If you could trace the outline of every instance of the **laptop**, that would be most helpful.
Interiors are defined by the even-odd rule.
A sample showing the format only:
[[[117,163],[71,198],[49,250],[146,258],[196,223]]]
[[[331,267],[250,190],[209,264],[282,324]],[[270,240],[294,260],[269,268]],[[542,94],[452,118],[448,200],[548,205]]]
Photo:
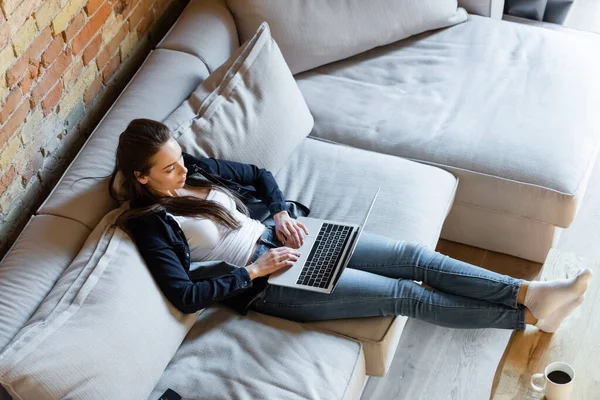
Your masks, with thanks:
[[[283,286],[329,294],[334,290],[341,275],[348,263],[355,249],[380,190],[378,187],[370,206],[361,225],[345,223],[329,220],[306,217],[300,217],[296,219],[307,227],[309,235],[304,236],[304,244],[298,249],[302,254],[290,268],[283,268],[270,274],[268,283],[275,285]]]

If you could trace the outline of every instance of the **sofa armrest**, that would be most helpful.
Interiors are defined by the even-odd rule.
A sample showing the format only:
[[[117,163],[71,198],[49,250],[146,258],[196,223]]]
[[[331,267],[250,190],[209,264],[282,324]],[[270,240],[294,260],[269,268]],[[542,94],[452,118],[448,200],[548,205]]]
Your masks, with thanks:
[[[489,17],[496,19],[502,19],[504,8],[504,4],[505,0],[458,0],[458,5],[466,9],[468,13]]]

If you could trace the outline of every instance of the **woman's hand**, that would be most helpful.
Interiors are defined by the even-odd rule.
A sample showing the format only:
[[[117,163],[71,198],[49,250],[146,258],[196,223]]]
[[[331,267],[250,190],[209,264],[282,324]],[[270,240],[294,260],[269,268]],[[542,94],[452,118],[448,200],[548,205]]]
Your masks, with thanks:
[[[284,244],[295,249],[300,248],[304,241],[302,232],[309,234],[307,228],[301,223],[291,217],[288,212],[284,210],[274,214],[274,219],[276,227],[276,235],[279,241]]]
[[[260,256],[255,262],[245,267],[249,274],[251,279],[267,275],[282,268],[292,266],[298,259],[300,255],[300,251],[287,247],[283,247],[271,248]]]

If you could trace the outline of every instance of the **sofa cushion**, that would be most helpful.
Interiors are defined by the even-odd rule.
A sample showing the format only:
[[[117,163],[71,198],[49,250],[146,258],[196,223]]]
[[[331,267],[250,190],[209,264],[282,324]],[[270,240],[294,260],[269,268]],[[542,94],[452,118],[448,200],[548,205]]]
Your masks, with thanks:
[[[187,399],[302,399],[358,399],[365,379],[364,358],[361,346],[358,342],[299,323],[273,317],[251,311],[243,317],[222,305],[215,305],[208,308],[201,314],[167,367],[149,399],[158,399],[169,387]]]
[[[457,9],[457,0],[379,0],[375,1],[353,0],[291,1],[267,0],[227,0],[228,5],[234,16],[241,42],[253,35],[260,23],[264,21],[268,22],[286,60],[294,74],[355,55],[378,46],[388,44],[425,31],[457,24],[468,19],[465,9]]]
[[[84,225],[76,221],[60,217],[45,215],[32,217],[21,233],[0,263],[0,352],[9,344],[42,303],[56,282],[78,253],[91,231]]]
[[[121,229],[112,226],[117,216],[128,207],[127,203],[106,215],[92,232],[78,255],[65,271],[35,314],[0,356],[0,382],[14,398],[33,399],[78,398],[91,400],[115,398],[132,399],[147,398],[170,360],[200,313],[182,314],[164,296],[149,272],[132,239]]]
[[[600,144],[600,81],[597,74],[600,69],[600,40],[483,17],[472,16],[468,22],[434,32],[427,33],[295,76],[315,120],[312,135],[362,148],[404,157],[444,168],[462,180],[455,202],[568,227],[576,213]]]
[[[365,226],[366,231],[382,234],[394,239],[420,242],[432,248],[436,247],[442,225],[452,205],[459,181],[450,173],[442,169],[401,158],[307,137],[301,144],[275,178],[286,198],[310,205],[312,217],[355,223],[361,223],[378,186],[381,190]]]
[[[203,62],[211,73],[227,60],[240,45],[237,29],[233,17],[226,4],[225,0],[191,0],[164,38],[157,44],[156,48],[175,50],[193,55]]]
[[[79,221],[92,230],[103,216],[118,205],[110,196],[108,190],[109,178],[76,180],[85,177],[98,177],[111,175],[115,164],[115,154],[119,136],[133,118],[148,118],[162,120],[181,104],[209,73],[203,63],[195,56],[172,50],[159,49],[151,52],[138,71],[100,122],[49,196],[37,211],[38,214],[49,214],[61,216]]]
[[[432,248],[436,247],[442,225],[451,208],[459,180],[444,170],[397,157],[350,147],[308,137],[275,177],[286,198],[311,205],[311,216],[360,224],[378,186],[381,190],[365,226],[366,231],[378,233],[395,239],[420,242]],[[364,347],[367,375],[382,376],[387,372],[392,360],[407,317],[399,316],[331,320],[307,323],[360,340]]]
[[[203,81],[187,100],[163,121],[185,152],[198,156],[243,162],[265,168],[275,174],[282,166],[297,146],[311,131],[314,121],[292,75],[287,66],[276,43],[271,37],[268,23],[262,23],[254,36],[247,41],[222,65]]]

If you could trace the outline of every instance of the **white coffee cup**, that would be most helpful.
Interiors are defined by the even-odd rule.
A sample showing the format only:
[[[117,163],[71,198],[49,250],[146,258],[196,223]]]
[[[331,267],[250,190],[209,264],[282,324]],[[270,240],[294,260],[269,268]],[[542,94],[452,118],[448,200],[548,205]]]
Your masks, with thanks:
[[[532,376],[531,381],[531,386],[537,391],[543,392],[548,400],[567,400],[571,399],[575,377],[575,372],[572,366],[564,362],[552,362],[545,368],[544,373],[537,373]],[[552,374],[552,372],[561,372],[564,374],[558,374],[565,377],[564,373],[569,376],[568,382],[558,383],[553,381],[552,379],[558,380],[556,374]],[[534,383],[534,380],[544,378],[544,386],[539,386]]]

